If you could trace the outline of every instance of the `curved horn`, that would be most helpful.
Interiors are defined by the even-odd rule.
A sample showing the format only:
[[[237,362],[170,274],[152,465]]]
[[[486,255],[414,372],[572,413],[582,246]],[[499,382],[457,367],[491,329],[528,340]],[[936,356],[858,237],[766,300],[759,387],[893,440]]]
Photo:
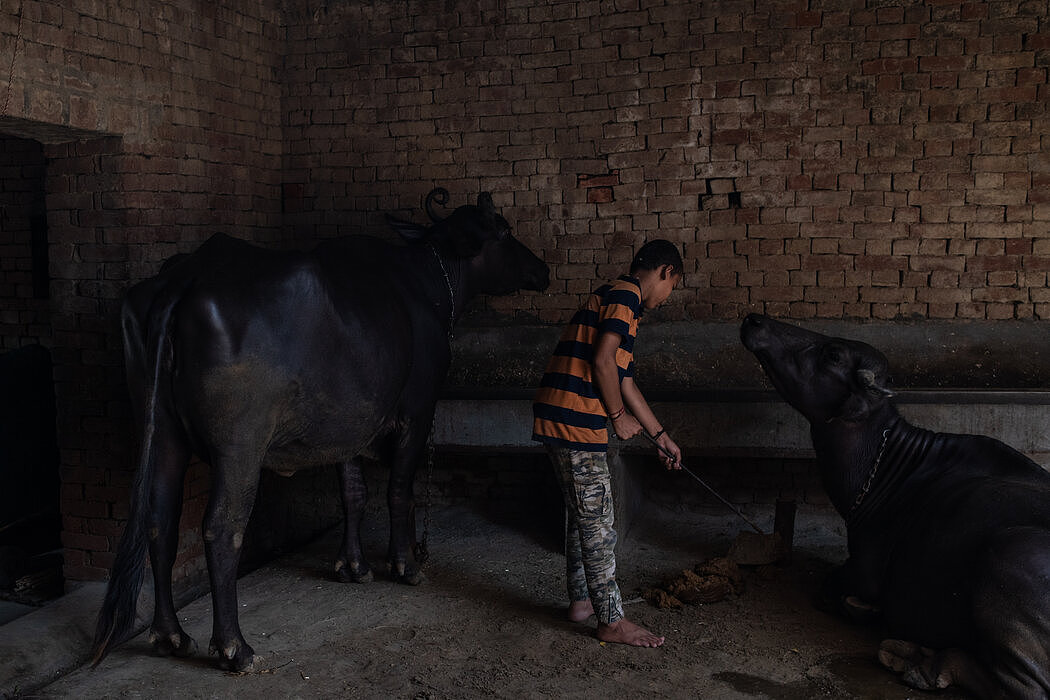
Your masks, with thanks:
[[[442,221],[444,217],[440,217],[436,215],[433,209],[433,205],[435,201],[441,206],[444,207],[448,204],[450,195],[447,189],[439,187],[433,189],[427,196],[425,200],[425,210],[427,214],[434,223]]]

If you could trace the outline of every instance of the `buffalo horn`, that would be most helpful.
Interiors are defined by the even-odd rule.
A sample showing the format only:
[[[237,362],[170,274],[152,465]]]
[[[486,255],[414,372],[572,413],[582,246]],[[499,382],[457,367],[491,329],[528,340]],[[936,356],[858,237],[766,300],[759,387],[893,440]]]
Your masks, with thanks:
[[[427,196],[425,200],[425,210],[427,214],[434,223],[438,223],[444,219],[434,212],[433,207],[435,202],[444,208],[449,203],[449,193],[447,189],[439,187],[433,189]]]

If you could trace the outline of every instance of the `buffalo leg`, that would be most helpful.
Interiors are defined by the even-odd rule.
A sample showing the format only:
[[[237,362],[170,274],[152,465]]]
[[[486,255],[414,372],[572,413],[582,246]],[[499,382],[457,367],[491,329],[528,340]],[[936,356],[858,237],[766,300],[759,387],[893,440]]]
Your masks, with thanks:
[[[249,671],[256,660],[253,649],[245,640],[239,627],[236,582],[243,538],[255,500],[259,477],[259,460],[248,461],[221,459],[213,463],[211,491],[204,521],[204,537],[213,605],[213,630],[210,651],[219,654],[221,667],[227,671]]]
[[[361,459],[356,457],[339,465],[339,470],[341,485],[342,506],[344,514],[344,535],[340,553],[335,565],[335,572],[341,581],[363,583],[372,581],[373,576],[367,560],[364,556],[360,536],[360,528],[367,499],[367,488],[362,473]]]
[[[156,444],[164,447],[156,450],[153,482],[150,495],[151,499],[149,537],[149,548],[155,595],[154,619],[149,632],[150,642],[159,655],[190,656],[197,650],[196,642],[184,631],[178,621],[172,594],[172,572],[178,548],[179,524],[183,501],[183,484],[190,456],[189,451],[183,441],[159,424],[154,439]]]
[[[390,514],[390,540],[388,554],[391,574],[397,582],[417,585],[424,580],[418,568],[413,551],[416,539],[415,505],[413,491],[413,486],[416,468],[424,454],[428,435],[417,428],[420,422],[413,422],[406,430],[393,452],[388,489],[388,506]]]

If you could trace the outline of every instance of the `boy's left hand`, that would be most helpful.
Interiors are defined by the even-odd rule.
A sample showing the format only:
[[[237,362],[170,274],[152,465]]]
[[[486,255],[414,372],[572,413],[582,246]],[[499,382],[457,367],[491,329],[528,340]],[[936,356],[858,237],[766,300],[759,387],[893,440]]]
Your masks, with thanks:
[[[657,438],[658,445],[663,449],[657,451],[660,457],[667,469],[681,469],[681,450],[666,432]]]

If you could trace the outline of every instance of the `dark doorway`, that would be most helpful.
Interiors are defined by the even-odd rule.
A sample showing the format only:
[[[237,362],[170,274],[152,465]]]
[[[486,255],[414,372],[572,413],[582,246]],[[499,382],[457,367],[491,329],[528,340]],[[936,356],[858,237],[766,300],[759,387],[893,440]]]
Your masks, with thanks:
[[[42,346],[33,344],[0,355],[0,597],[29,605],[39,604],[62,594],[62,574],[59,463],[55,432],[55,408],[50,353]]]
[[[56,438],[56,414],[50,345],[48,237],[45,188],[46,160],[42,143],[29,139],[0,134],[0,599],[36,605],[63,593],[59,462]]]

